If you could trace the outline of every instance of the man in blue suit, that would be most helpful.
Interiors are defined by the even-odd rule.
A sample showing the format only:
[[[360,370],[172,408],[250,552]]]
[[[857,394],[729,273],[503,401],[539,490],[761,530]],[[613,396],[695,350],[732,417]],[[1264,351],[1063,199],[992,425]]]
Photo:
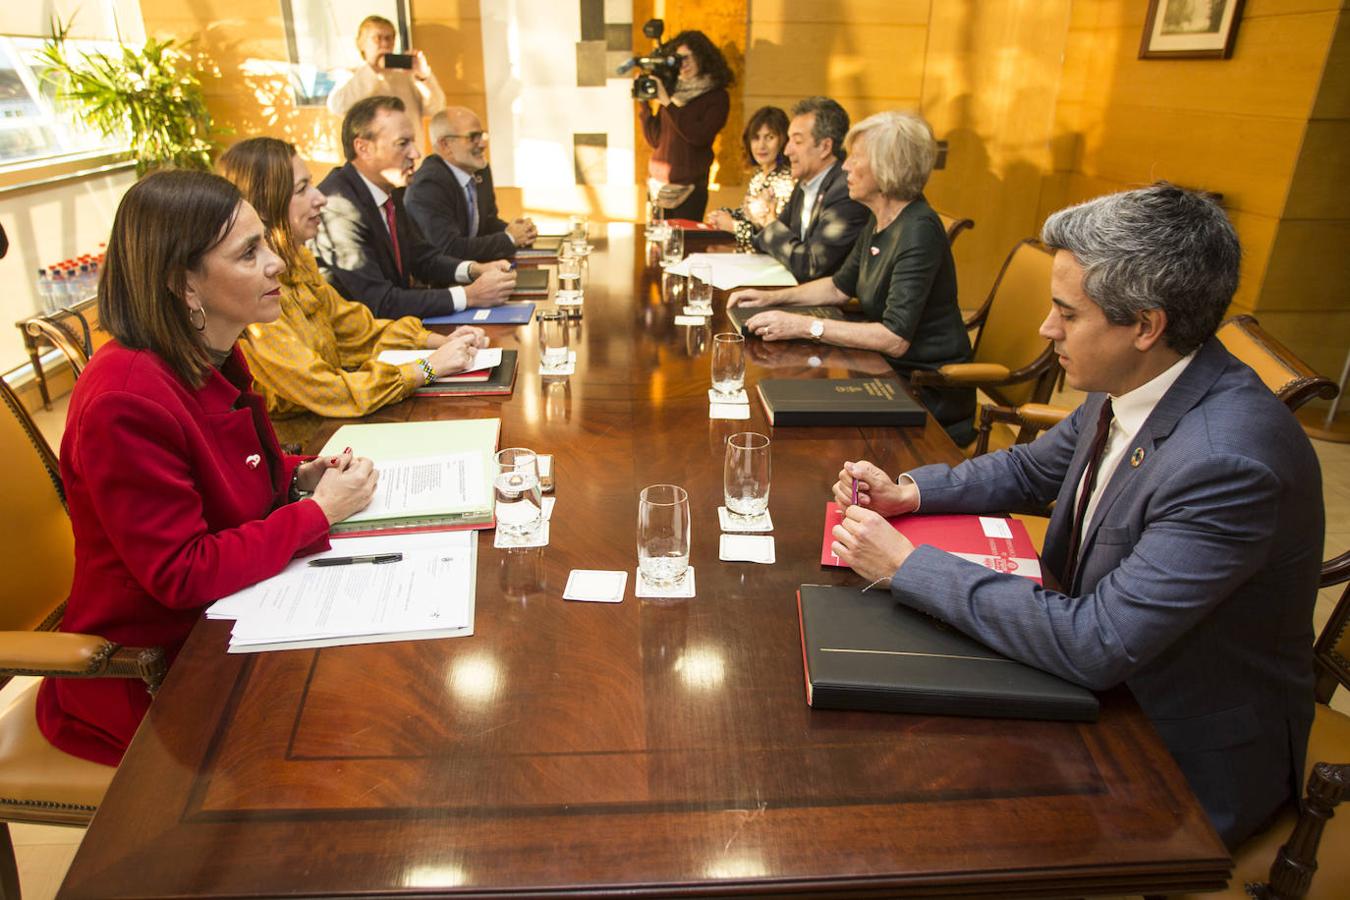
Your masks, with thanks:
[[[1318,462],[1296,420],[1252,370],[1229,354],[1214,335],[1237,284],[1240,252],[1235,232],[1221,209],[1205,196],[1160,184],[1063,209],[1046,221],[1041,239],[1056,251],[1051,283],[1053,304],[1040,332],[1054,343],[1069,384],[1090,394],[1082,406],[1038,441],[961,463],[920,467],[893,481],[870,462],[846,463],[833,492],[841,505],[850,503],[852,478],[860,479],[859,500],[835,532],[834,552],[867,579],[887,579],[897,600],[933,615],[1008,655],[1096,690],[1127,683],[1166,744],[1230,849],[1265,825],[1284,803],[1298,797],[1313,708],[1312,621],[1325,523]],[[1026,578],[994,572],[928,546],[913,547],[881,517],[914,511],[938,513],[998,511],[1056,500],[1044,547],[1043,568],[1059,585],[1043,587]]]

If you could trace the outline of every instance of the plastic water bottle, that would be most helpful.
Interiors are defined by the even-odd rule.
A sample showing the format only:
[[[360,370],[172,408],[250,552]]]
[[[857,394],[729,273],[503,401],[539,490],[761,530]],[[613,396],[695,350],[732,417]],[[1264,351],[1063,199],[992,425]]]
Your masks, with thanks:
[[[42,304],[43,310],[48,313],[54,312],[55,308],[53,301],[53,283],[45,268],[39,268],[37,271],[37,278],[36,285]]]

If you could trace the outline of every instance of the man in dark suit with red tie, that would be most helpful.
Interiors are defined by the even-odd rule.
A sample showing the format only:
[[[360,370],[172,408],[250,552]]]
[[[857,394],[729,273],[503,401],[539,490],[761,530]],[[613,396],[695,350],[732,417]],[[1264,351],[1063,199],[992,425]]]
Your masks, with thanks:
[[[429,129],[433,150],[408,183],[405,199],[407,209],[427,239],[443,253],[468,260],[489,260],[514,257],[517,248],[531,244],[538,232],[529,218],[518,218],[509,223],[499,217],[491,173],[486,156],[488,137],[477,115],[465,107],[452,107],[432,116]]]
[[[1324,516],[1318,460],[1297,420],[1251,369],[1231,355],[1214,335],[1238,283],[1240,244],[1223,210],[1207,196],[1160,184],[1063,209],[1046,220],[1041,239],[1056,251],[1051,281],[1052,307],[1040,331],[1055,347],[1070,386],[1089,393],[1081,406],[1038,440],[962,463],[920,467],[893,481],[871,463],[847,462],[833,493],[849,511],[835,533],[835,553],[866,579],[887,581],[896,600],[937,617],[1013,658],[1097,690],[1127,684],[1173,755],[1223,840],[1235,847],[1298,796],[1313,711],[1312,618],[1323,546]],[[1055,500],[1041,562],[1057,586],[992,571],[929,546],[914,547],[881,517],[895,514],[996,512]],[[853,479],[859,479],[859,503],[850,506]]]
[[[342,140],[347,163],[329,174],[318,187],[328,198],[314,252],[324,275],[345,297],[365,303],[378,318],[394,318],[411,315],[423,318],[448,314],[472,306],[496,306],[508,299],[516,279],[507,261],[479,262],[458,259],[440,252],[426,240],[404,207],[403,190],[420,155],[411,121],[398,98],[375,96],[356,102],[343,119]]]

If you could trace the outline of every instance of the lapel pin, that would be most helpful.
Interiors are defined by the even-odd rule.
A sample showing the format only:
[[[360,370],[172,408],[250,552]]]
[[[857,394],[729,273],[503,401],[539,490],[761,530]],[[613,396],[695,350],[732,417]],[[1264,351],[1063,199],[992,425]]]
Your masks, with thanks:
[[[875,246],[869,246],[869,249],[872,256],[877,256],[880,252],[879,248]]]
[[[1141,465],[1145,457],[1145,450],[1141,447],[1137,447],[1133,452],[1130,461],[1131,466],[1136,468]]]
[[[245,463],[248,468],[252,469],[256,469],[259,465],[261,461],[261,457],[260,454],[251,454],[245,458]]]

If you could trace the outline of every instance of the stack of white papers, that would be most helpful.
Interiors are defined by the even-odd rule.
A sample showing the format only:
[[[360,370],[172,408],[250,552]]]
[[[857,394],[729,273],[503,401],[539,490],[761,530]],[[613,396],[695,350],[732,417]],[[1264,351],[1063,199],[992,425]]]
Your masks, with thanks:
[[[208,618],[235,620],[228,652],[237,653],[420,639],[467,636],[473,634],[476,545],[476,531],[460,531],[353,538],[335,541],[332,550],[294,561],[276,576],[218,601],[205,611]],[[402,553],[401,562],[310,567],[310,559],[378,554]]]
[[[719,253],[693,253],[678,263],[665,268],[667,275],[688,276],[690,266],[698,261],[711,265],[711,279],[713,286],[724,291],[743,286],[792,286],[798,283],[789,270],[771,256],[763,254]]]
[[[400,366],[409,363],[428,358],[435,351],[422,349],[424,350],[384,350],[377,356],[378,361]],[[502,363],[502,348],[485,348],[476,350],[473,360],[460,372],[469,372],[494,368]],[[449,373],[436,380],[448,379],[457,373]]]

